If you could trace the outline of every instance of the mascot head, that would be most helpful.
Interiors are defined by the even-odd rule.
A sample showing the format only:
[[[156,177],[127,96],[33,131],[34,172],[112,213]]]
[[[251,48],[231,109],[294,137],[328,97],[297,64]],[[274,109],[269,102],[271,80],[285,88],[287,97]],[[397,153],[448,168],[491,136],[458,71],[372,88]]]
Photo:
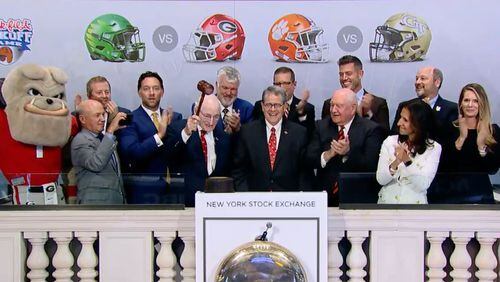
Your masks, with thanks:
[[[2,92],[6,105],[5,110],[8,120],[10,133],[14,140],[27,144],[49,146],[62,146],[67,143],[70,136],[71,120],[67,106],[65,91],[65,85],[67,81],[67,76],[61,69],[53,67],[44,67],[32,64],[26,64],[18,67],[9,72],[2,86]]]

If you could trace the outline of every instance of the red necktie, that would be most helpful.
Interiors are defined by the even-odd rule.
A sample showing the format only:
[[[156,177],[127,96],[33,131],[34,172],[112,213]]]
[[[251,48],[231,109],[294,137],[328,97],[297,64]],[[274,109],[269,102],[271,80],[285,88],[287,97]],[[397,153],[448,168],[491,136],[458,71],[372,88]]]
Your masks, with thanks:
[[[339,129],[337,141],[344,140],[345,138],[344,130],[344,126],[342,124]],[[338,191],[339,190],[338,181],[336,181],[333,186],[332,191],[333,189],[333,194],[336,194]]]
[[[206,131],[202,130],[201,129],[201,134],[200,136],[202,148],[203,153],[204,157],[205,163],[207,163],[207,143],[205,137]]]
[[[276,136],[276,131],[274,127],[271,128],[271,133],[268,144],[269,156],[270,160],[271,170],[273,170],[276,157],[276,145],[277,141]]]

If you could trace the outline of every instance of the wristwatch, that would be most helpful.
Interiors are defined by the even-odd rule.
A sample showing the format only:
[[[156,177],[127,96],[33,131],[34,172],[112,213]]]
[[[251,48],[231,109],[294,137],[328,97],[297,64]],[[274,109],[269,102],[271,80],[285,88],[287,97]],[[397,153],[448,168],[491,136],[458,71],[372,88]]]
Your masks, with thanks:
[[[412,160],[407,160],[409,161],[404,162],[404,165],[407,167],[411,165],[412,164]]]

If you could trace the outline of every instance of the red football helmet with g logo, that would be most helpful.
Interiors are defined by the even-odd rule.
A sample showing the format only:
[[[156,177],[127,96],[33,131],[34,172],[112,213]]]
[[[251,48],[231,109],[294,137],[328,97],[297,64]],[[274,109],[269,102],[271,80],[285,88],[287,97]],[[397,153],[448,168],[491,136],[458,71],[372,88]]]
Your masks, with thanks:
[[[191,62],[222,61],[229,59],[236,60],[240,59],[243,51],[245,40],[245,33],[240,23],[231,17],[221,14],[214,14],[204,20],[196,30],[192,32],[188,41],[183,47],[183,53],[186,61]]]
[[[269,31],[268,40],[272,54],[277,60],[288,62],[328,62],[328,56],[329,46],[322,41],[323,29],[315,24],[311,19],[299,14],[289,14],[280,18],[274,22]]]

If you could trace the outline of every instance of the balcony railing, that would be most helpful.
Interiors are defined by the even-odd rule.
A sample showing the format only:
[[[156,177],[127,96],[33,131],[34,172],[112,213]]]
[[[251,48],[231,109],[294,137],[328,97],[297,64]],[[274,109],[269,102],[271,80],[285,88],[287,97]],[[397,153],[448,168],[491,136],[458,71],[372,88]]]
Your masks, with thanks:
[[[194,209],[184,209],[180,206],[114,206],[110,207],[74,206],[58,207],[39,206],[35,207],[0,207],[0,281],[103,281],[108,282],[195,281]],[[350,209],[329,208],[328,237],[329,242],[328,281],[474,281],[498,281],[498,239],[500,235],[500,209],[495,206],[365,206],[346,207]],[[180,259],[181,271],[171,245],[177,234],[183,239],[185,246]]]

